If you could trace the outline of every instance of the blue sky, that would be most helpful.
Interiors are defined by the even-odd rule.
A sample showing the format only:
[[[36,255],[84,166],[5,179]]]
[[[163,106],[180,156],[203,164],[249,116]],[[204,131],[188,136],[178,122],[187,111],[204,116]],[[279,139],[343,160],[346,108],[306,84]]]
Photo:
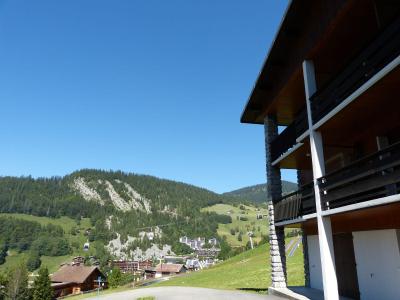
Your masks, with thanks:
[[[30,175],[37,177],[66,174],[81,168],[95,168],[121,170],[178,180],[222,192],[265,181],[265,164],[262,126],[240,124],[239,118],[286,7],[288,1],[176,0],[120,0],[116,1],[90,0],[0,0],[0,128],[1,136],[0,159],[0,175]],[[284,179],[295,180],[294,173],[284,173]]]

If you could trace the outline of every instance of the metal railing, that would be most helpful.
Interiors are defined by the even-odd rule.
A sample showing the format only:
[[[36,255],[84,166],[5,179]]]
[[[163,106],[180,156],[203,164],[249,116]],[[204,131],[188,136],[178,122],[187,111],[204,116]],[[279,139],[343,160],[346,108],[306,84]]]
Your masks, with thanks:
[[[322,209],[325,210],[375,199],[400,193],[400,142],[399,142],[366,157],[354,162],[347,166],[318,179],[318,184],[320,188]]]
[[[400,16],[394,22],[385,29],[365,48],[361,52],[358,56],[349,63],[346,66],[337,76],[318,91],[310,98],[311,102],[312,116],[314,124],[320,120],[361,86],[393,60],[400,55]]]

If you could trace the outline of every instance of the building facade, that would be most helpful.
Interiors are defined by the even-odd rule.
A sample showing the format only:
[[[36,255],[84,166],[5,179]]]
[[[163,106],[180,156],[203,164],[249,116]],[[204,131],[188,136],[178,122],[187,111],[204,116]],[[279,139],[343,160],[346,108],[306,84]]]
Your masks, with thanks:
[[[272,200],[268,203],[272,288],[283,289],[287,287],[287,276],[284,237],[284,228],[301,228],[303,232],[305,285],[323,291],[325,299],[338,299],[339,295],[355,299],[400,299],[400,102],[397,98],[400,92],[400,1],[376,0],[295,0],[291,1],[242,115],[240,122],[263,125],[265,130],[266,166],[269,196]],[[281,169],[297,170],[298,191],[282,197]]]
[[[57,297],[65,296],[71,294],[79,294],[86,291],[91,291],[99,288],[103,289],[107,288],[107,283],[106,276],[100,271],[98,267],[91,267],[79,265],[63,265],[58,271],[51,275],[52,287]]]

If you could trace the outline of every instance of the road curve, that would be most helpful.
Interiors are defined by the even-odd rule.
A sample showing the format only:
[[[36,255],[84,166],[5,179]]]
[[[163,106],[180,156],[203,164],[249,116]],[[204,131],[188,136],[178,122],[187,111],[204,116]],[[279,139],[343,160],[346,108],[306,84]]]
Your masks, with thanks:
[[[253,294],[239,291],[230,291],[204,288],[190,287],[175,287],[162,287],[144,288],[121,292],[95,297],[87,298],[93,300],[97,299],[102,300],[134,300],[141,297],[152,296],[159,300],[205,300],[203,299],[212,300],[264,300],[281,300],[283,299],[275,296]]]

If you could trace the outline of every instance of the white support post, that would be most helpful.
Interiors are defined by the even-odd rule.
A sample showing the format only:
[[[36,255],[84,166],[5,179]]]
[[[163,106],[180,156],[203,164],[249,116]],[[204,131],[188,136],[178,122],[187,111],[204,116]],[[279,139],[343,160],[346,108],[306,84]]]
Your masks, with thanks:
[[[303,74],[305,87],[307,110],[308,116],[309,132],[314,184],[317,222],[321,262],[323,282],[324,292],[324,298],[327,300],[339,300],[337,279],[336,276],[334,251],[333,242],[331,223],[330,217],[323,217],[322,215],[321,200],[319,187],[316,180],[325,174],[325,168],[323,148],[322,137],[320,133],[315,131],[314,132],[312,119],[310,98],[316,90],[316,83],[313,63],[310,61],[303,61]]]

